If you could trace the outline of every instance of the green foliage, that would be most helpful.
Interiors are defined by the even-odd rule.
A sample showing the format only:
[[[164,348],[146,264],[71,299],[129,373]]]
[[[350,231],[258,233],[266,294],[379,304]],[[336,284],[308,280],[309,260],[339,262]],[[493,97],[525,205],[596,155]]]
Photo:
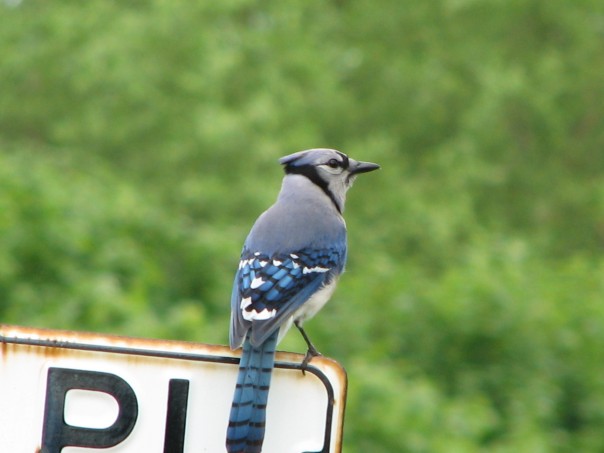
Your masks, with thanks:
[[[351,248],[347,271],[333,300],[308,327],[317,346],[347,366],[350,380],[345,452],[596,452],[604,449],[600,428],[604,420],[604,295],[602,247],[604,236],[604,8],[600,1],[488,0],[283,2],[269,1],[184,2],[157,0],[143,2],[0,0],[0,320],[5,323],[223,343],[227,340],[230,288],[241,244],[254,218],[275,198],[281,175],[275,159],[287,153],[315,146],[336,147],[356,157],[381,163],[384,170],[360,179],[346,206]],[[303,351],[301,339],[290,334],[281,347]]]

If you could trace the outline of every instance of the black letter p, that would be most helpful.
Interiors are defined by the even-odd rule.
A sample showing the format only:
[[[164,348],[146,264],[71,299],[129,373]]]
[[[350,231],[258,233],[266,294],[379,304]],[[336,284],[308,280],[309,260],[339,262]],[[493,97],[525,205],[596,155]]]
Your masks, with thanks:
[[[42,439],[42,453],[60,453],[63,447],[70,446],[101,448],[108,448],[118,444],[128,437],[134,427],[138,414],[138,406],[136,397],[132,388],[127,382],[118,376],[110,373],[50,367],[48,371],[46,398]],[[116,420],[110,427],[98,429],[72,426],[67,424],[64,416],[65,400],[67,392],[72,389],[76,389],[105,392],[115,398],[118,404],[119,412]]]

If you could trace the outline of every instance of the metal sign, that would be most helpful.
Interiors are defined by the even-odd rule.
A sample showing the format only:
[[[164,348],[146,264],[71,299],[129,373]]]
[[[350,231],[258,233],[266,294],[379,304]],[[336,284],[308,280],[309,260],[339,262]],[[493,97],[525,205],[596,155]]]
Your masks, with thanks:
[[[155,453],[223,453],[231,400],[236,380],[238,358],[228,347],[182,342],[141,339],[86,333],[37,329],[0,325],[0,452],[23,453],[126,453]],[[345,372],[335,361],[322,357],[314,357],[304,375],[300,368],[302,355],[278,352],[268,401],[266,434],[263,451],[267,453],[341,452],[343,421],[347,382]]]

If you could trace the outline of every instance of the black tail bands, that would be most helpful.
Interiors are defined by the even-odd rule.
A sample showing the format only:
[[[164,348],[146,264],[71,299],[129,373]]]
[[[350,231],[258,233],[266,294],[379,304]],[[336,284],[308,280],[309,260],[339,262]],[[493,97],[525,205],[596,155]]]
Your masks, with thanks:
[[[231,409],[226,441],[226,448],[229,453],[261,453],[264,438],[267,400],[274,361],[274,357],[278,333],[278,329],[259,347],[252,347],[248,336],[244,342],[237,381]]]

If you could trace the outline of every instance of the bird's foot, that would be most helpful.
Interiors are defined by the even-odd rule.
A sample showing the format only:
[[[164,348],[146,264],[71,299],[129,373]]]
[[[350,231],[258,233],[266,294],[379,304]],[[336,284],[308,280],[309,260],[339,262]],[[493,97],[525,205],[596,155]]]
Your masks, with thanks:
[[[318,351],[316,349],[311,343],[301,364],[301,369],[303,374],[305,375],[308,367],[308,365],[312,359],[313,358],[318,356],[322,356],[322,354]]]
[[[308,348],[305,356],[301,364],[301,369],[303,374],[305,375],[309,364],[313,357],[321,356],[322,355],[314,346],[299,321],[295,321],[294,323],[302,335],[306,343]]]

